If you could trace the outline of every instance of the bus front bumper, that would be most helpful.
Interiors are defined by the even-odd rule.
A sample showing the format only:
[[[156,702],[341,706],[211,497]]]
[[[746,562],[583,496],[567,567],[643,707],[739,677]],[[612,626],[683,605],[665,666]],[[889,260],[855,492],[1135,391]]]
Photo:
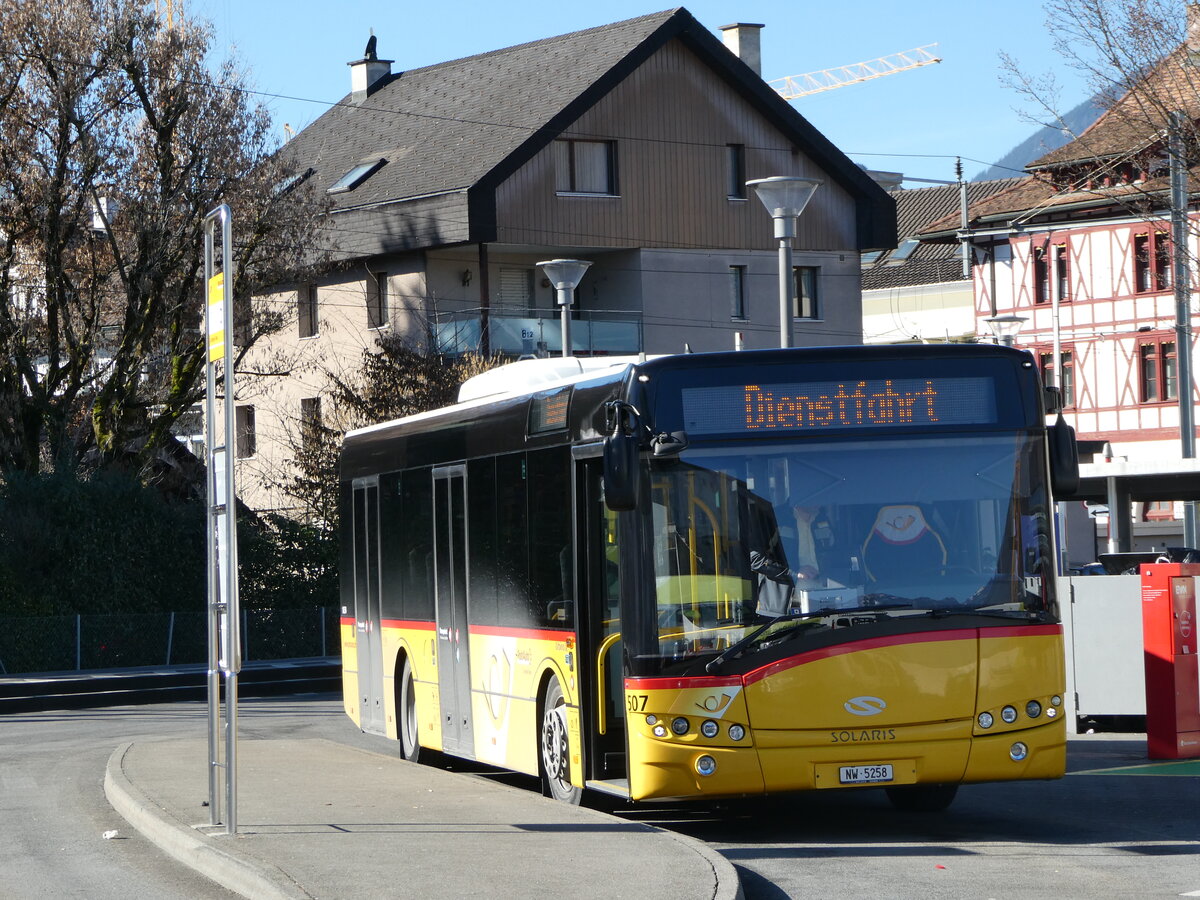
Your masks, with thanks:
[[[758,731],[741,746],[729,746],[727,740],[709,744],[697,735],[685,739],[657,738],[644,732],[631,734],[631,799],[717,798],[820,789],[1060,778],[1065,772],[1066,722],[1061,719],[1032,727],[991,734],[972,734],[972,721],[853,731]]]

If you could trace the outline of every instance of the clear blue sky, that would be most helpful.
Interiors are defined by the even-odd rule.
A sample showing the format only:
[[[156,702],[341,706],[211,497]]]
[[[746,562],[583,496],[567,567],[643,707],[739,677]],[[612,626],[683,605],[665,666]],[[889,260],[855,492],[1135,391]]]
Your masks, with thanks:
[[[814,0],[746,0],[740,3],[694,0],[686,8],[719,37],[719,26],[739,21],[763,24],[763,76],[768,80],[863,61],[936,42],[942,63],[792,101],[794,107],[857,163],[930,179],[953,179],[953,156],[962,156],[968,178],[998,159],[1035,129],[1016,112],[1025,101],[1000,83],[999,51],[1008,52],[1033,72],[1056,71],[1066,86],[1062,102],[1067,109],[1084,99],[1087,91],[1054,58],[1041,0],[1015,0],[1001,5],[973,0],[846,0],[840,3],[819,3]],[[376,0],[174,0],[216,27],[215,56],[235,52],[249,68],[253,84],[262,92],[305,100],[267,99],[279,126],[286,122],[298,130],[349,91],[348,62],[361,57],[371,27],[375,29],[380,57],[395,60],[393,71],[432,64],[666,9],[652,0],[609,0],[604,4],[559,0],[508,0],[504,2],[391,2]]]

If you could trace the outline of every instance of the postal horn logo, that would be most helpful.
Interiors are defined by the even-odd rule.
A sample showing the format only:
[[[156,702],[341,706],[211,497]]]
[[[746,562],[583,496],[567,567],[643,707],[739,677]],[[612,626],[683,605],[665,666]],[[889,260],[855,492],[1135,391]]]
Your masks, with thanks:
[[[859,696],[850,699],[843,704],[847,711],[858,716],[871,716],[880,713],[888,706],[883,699],[872,696]]]

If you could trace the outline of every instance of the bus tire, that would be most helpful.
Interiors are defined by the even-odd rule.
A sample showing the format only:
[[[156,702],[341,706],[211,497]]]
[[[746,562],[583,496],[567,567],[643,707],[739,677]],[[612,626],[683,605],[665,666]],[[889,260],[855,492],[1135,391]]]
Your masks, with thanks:
[[[939,812],[947,809],[955,798],[958,788],[958,784],[937,784],[933,785],[921,785],[899,786],[885,788],[889,800],[896,809],[908,812]]]
[[[400,681],[397,709],[397,729],[403,758],[412,762],[418,762],[421,752],[419,737],[414,677],[410,660],[405,655]]]
[[[542,718],[539,739],[539,752],[543,791],[544,795],[572,805],[579,805],[582,795],[582,789],[571,784],[570,777],[571,748],[565,699],[561,686],[556,676],[551,676],[544,695]]]

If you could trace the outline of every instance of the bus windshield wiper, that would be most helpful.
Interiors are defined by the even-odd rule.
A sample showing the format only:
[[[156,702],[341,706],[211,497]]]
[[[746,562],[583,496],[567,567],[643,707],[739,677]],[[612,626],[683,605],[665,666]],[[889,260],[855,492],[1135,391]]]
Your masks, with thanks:
[[[717,656],[706,664],[705,671],[712,674],[719,670],[724,661],[747,647],[772,626],[778,623],[810,617],[809,613],[789,613],[770,620],[763,624],[723,651]]]
[[[806,614],[811,617],[822,617],[843,614],[848,614],[907,608],[912,608],[914,604],[907,602],[898,602],[881,604],[863,605],[847,608],[837,607],[824,607]]]
[[[726,660],[752,644],[773,625],[794,620],[820,618],[836,614],[866,612],[905,608],[911,608],[912,603],[890,603],[841,609],[834,607],[824,607],[813,611],[789,613],[770,620],[757,628],[752,632],[726,649],[706,664],[705,669],[709,674],[715,673]]]

